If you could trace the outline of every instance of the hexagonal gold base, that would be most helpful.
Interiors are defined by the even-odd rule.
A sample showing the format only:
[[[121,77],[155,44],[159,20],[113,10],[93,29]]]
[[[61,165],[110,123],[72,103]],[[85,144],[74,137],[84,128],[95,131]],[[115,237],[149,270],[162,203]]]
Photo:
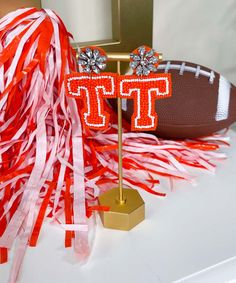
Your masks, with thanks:
[[[98,199],[100,206],[110,206],[110,211],[104,211],[100,212],[100,216],[103,224],[105,228],[115,229],[120,230],[126,230],[126,231],[130,230],[138,224],[145,219],[145,204],[143,200],[137,190],[131,189],[123,189],[125,201],[124,205],[118,202],[118,194],[119,196],[118,188],[115,188],[108,191],[102,195]]]

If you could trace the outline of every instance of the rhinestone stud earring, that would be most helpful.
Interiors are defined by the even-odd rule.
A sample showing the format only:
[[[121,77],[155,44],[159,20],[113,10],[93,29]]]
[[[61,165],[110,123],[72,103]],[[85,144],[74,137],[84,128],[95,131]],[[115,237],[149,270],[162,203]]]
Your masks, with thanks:
[[[141,75],[147,76],[151,73],[153,73],[157,72],[157,68],[159,63],[159,54],[151,48],[147,46],[141,46],[136,49],[130,54],[130,66],[133,70],[133,73],[139,76],[143,76]]]
[[[82,48],[80,54],[79,52],[79,57],[78,64],[82,67],[82,71],[86,73],[94,73],[98,74],[103,71],[106,67],[106,65],[107,57],[105,52],[102,48],[90,46],[88,47]]]

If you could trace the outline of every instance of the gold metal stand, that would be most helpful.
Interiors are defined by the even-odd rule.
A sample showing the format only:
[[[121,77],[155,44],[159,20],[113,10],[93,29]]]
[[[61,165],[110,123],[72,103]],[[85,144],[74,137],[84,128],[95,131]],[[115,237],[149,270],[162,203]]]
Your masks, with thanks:
[[[100,212],[101,219],[103,224],[105,228],[108,228],[128,231],[145,219],[145,204],[137,190],[131,189],[124,189],[123,186],[122,158],[122,99],[118,97],[117,101],[118,121],[118,164],[119,184],[118,188],[111,189],[102,195],[98,198],[100,205],[110,207],[109,211]],[[123,61],[127,62],[130,60],[129,53],[107,53],[108,60],[113,61],[117,61],[117,73],[120,74],[120,62]]]

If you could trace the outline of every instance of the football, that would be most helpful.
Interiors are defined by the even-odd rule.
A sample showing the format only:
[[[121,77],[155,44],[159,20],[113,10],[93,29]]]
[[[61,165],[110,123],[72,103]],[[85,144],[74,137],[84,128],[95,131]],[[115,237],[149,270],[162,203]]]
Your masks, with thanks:
[[[232,123],[236,121],[236,87],[221,75],[205,67],[193,63],[177,61],[163,61],[158,67],[158,73],[170,73],[172,80],[172,96],[168,98],[155,101],[155,107],[158,118],[158,125],[154,134],[159,137],[177,139],[192,138],[196,138],[210,135],[223,129],[229,127]],[[133,99],[122,99],[123,118],[129,122],[133,113]],[[110,100],[112,107],[116,108],[116,101]]]

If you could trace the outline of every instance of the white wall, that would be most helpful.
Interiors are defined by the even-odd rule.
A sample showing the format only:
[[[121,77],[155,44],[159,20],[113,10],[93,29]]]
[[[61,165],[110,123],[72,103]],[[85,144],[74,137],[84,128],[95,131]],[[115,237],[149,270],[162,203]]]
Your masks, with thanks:
[[[155,48],[163,52],[164,58],[171,59],[177,59],[195,62],[211,68],[219,72],[236,84],[236,0],[154,0],[154,29],[153,36]]]
[[[219,72],[236,84],[236,0],[154,0],[154,21],[153,44],[155,48],[163,53],[165,59],[176,59],[190,61],[209,67]],[[63,19],[67,27],[75,37],[75,41],[88,41],[109,38],[111,37],[111,0],[42,0],[42,5],[55,10]]]
[[[112,37],[111,19],[111,0],[41,0],[43,8],[49,8],[55,11],[62,18],[66,25],[68,30],[72,33],[76,42],[91,41],[93,40],[108,39]]]

